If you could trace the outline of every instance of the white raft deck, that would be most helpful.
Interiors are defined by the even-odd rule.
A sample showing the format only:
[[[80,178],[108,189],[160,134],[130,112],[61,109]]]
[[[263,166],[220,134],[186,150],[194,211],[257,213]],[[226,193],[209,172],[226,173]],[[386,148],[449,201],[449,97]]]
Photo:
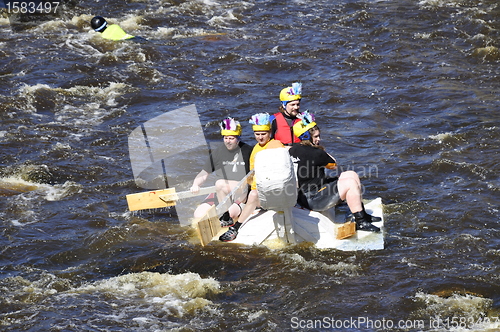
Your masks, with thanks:
[[[337,239],[337,230],[345,221],[345,214],[337,214],[335,218],[335,223],[321,213],[295,207],[291,208],[292,212],[293,231],[295,238],[295,243],[308,242],[313,244],[320,249],[328,249],[333,248],[344,251],[375,250],[379,250],[384,249],[384,221],[382,201],[380,197],[369,202],[365,203],[365,209],[370,214],[382,218],[382,221],[372,223],[382,229],[378,233],[362,231],[358,231],[351,237],[344,239]],[[279,238],[276,229],[274,219],[278,217],[277,212],[272,210],[264,211],[256,210],[253,217],[246,222],[240,229],[237,238],[229,243],[234,243],[246,245],[265,245],[269,244],[274,247],[276,242]],[[228,229],[224,227],[212,240],[219,241],[217,237]]]

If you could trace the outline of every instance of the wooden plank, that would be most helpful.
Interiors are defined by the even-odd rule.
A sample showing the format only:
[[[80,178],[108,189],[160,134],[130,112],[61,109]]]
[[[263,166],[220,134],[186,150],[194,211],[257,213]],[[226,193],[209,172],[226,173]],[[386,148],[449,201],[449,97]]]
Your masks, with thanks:
[[[209,219],[208,218],[210,225],[210,231],[212,235],[212,236],[210,239],[210,241],[216,236],[218,235],[222,228],[220,222],[219,217],[216,213],[216,209],[214,207],[213,212],[212,214],[211,212]]]
[[[194,220],[193,223],[195,225],[197,232],[199,238],[202,246],[204,246],[210,242],[211,242],[214,237],[219,233],[222,228],[220,225],[219,217],[216,213],[216,208],[214,204],[203,217]]]
[[[208,187],[202,188],[196,193],[192,193],[191,191],[175,192],[167,194],[161,195],[159,197],[161,200],[168,204],[170,204],[175,205],[177,200],[192,197],[214,193],[216,192],[215,186],[211,186],[213,187]]]
[[[204,246],[208,243],[219,233],[221,229],[219,217],[227,210],[234,200],[234,197],[238,196],[248,185],[248,179],[252,177],[254,172],[252,170],[241,180],[238,183],[228,195],[216,206],[211,207],[203,217],[193,220],[193,226],[195,227],[202,246]]]
[[[176,201],[180,199],[213,193],[215,192],[215,186],[202,188],[201,187],[198,193],[194,194],[189,191],[186,191],[177,193],[175,188],[167,188],[167,189],[144,192],[133,194],[126,195],[128,206],[130,211],[149,209],[162,208],[176,205]]]
[[[175,193],[175,188],[167,188],[169,189],[158,190],[133,194],[126,195],[129,211],[135,211],[139,210],[148,209],[162,208],[174,205],[176,204],[174,203],[169,204],[160,199],[159,195],[165,195]]]
[[[337,232],[337,236],[336,238],[340,240],[343,239],[353,236],[355,233],[356,235],[356,226],[355,222],[350,221],[352,222],[347,222],[342,225],[338,227]]]

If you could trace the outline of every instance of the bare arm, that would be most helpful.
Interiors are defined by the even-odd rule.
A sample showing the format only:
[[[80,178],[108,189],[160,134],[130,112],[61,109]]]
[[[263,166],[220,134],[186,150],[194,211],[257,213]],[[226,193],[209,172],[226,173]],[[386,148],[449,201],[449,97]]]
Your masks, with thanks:
[[[204,170],[201,170],[195,178],[193,182],[193,184],[190,190],[192,193],[196,193],[199,192],[200,188],[200,187],[207,179],[209,175],[209,173]]]

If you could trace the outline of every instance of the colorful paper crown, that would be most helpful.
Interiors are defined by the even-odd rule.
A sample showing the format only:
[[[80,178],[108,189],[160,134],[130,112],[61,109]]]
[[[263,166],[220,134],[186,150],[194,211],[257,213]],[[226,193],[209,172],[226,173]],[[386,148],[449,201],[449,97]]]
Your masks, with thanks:
[[[300,119],[293,127],[293,131],[295,136],[302,140],[305,140],[310,139],[310,135],[309,137],[301,137],[304,133],[309,132],[307,131],[317,125],[316,124],[315,121],[314,123],[315,118],[313,114],[309,113],[309,111],[304,111],[306,112],[299,113],[296,117]]]
[[[226,136],[232,135],[235,136],[240,136],[242,132],[242,129],[240,123],[232,118],[229,117],[225,119],[219,124],[221,129],[221,135]]]
[[[280,95],[280,101],[282,101],[285,107],[287,102],[301,99],[302,89],[302,83],[293,83],[291,87],[288,87],[281,90]]]
[[[252,126],[253,131],[270,131],[271,129],[271,124],[270,115],[267,113],[259,113],[254,115],[253,115],[249,121],[249,123],[253,125]]]

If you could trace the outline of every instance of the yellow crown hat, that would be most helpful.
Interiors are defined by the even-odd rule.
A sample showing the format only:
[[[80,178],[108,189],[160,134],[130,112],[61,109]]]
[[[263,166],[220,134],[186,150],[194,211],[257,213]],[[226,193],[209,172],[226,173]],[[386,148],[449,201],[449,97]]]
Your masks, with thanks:
[[[223,120],[219,125],[221,129],[221,135],[225,136],[229,136],[231,135],[236,136],[240,136],[242,132],[242,130],[241,126],[239,122],[230,117],[228,117]]]
[[[295,136],[302,140],[306,140],[310,139],[310,135],[308,131],[310,129],[317,125],[315,121],[314,123],[314,115],[310,113],[309,114],[309,110],[304,112],[297,115],[297,117],[302,121],[298,121],[293,127],[293,131]]]
[[[249,123],[253,125],[252,126],[253,131],[270,131],[271,129],[271,122],[270,115],[267,113],[259,113],[254,115],[253,115],[249,121]]]
[[[302,87],[302,83],[293,83],[291,87],[288,87],[281,90],[280,95],[280,100],[282,103],[285,107],[287,102],[301,99]]]

